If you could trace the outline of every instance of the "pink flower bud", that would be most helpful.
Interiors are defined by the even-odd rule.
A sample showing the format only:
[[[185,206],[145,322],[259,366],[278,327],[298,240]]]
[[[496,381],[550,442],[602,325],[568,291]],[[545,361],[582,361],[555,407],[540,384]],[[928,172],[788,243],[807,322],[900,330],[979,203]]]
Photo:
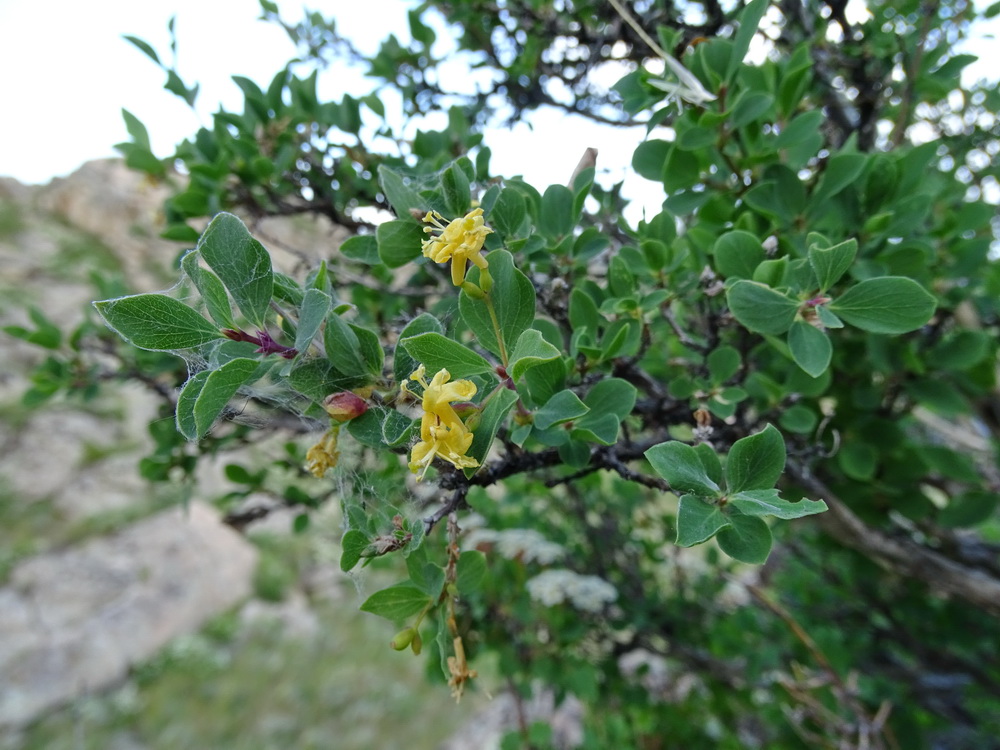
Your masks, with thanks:
[[[352,392],[346,391],[329,395],[323,402],[323,407],[334,421],[344,422],[360,416],[366,412],[368,408],[367,402]]]

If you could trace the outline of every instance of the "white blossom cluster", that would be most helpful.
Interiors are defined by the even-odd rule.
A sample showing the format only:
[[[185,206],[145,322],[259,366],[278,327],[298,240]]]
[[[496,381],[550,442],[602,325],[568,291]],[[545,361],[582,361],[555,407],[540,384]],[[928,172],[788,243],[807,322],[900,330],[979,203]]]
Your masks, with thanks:
[[[550,564],[562,558],[565,552],[562,546],[546,539],[537,531],[530,529],[516,529],[496,530],[484,528],[476,528],[469,532],[464,545],[467,549],[472,549],[482,544],[492,544],[500,555],[507,559],[519,559],[525,562],[533,562],[545,565]]]
[[[605,605],[617,600],[617,590],[610,584],[597,576],[581,575],[566,569],[551,569],[543,572],[527,581],[526,585],[530,596],[535,600],[546,606],[553,606],[568,602],[578,609],[587,612],[599,612]]]

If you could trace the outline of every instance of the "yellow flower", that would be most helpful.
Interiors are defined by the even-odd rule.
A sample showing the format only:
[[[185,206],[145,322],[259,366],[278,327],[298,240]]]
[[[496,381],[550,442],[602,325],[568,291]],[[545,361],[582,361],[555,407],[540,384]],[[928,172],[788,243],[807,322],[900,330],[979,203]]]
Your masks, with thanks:
[[[464,281],[468,261],[485,270],[488,266],[487,261],[480,253],[487,235],[494,231],[484,225],[483,208],[476,208],[464,217],[456,219],[445,225],[443,216],[435,211],[429,211],[424,217],[423,221],[433,226],[423,228],[426,233],[438,232],[437,236],[433,236],[422,243],[423,254],[437,263],[452,262],[452,278],[454,286],[461,286]]]
[[[306,458],[306,467],[316,478],[322,478],[328,470],[336,466],[339,459],[339,453],[337,449],[337,443],[339,430],[339,426],[329,429],[320,440],[308,450]]]
[[[452,403],[458,401],[466,401],[476,394],[477,387],[469,380],[458,380],[449,383],[450,375],[447,370],[441,369],[428,384],[425,378],[425,369],[423,364],[410,376],[424,387],[422,405],[424,412],[421,423],[421,440],[413,446],[409,467],[421,480],[436,456],[459,468],[473,468],[479,465],[478,461],[466,455],[473,441],[473,435],[456,413]]]

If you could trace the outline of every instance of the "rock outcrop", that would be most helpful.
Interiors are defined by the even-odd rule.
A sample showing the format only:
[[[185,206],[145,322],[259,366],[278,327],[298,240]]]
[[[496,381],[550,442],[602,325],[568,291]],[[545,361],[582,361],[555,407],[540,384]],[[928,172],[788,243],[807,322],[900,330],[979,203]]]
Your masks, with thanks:
[[[217,512],[197,501],[188,508],[174,508],[134,524],[116,534],[94,539],[67,550],[31,558],[17,566],[0,594],[0,726],[20,725],[86,691],[101,690],[124,678],[133,664],[149,658],[172,638],[197,628],[207,615],[230,607],[248,596],[256,552],[240,535],[221,524]]]

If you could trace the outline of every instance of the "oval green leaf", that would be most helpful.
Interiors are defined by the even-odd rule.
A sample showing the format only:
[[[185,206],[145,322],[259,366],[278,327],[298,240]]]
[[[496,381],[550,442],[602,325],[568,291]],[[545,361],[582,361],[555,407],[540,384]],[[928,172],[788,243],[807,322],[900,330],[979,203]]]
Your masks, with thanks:
[[[909,278],[889,276],[869,279],[860,282],[830,304],[830,310],[847,323],[872,333],[891,334],[902,334],[918,329],[929,321],[936,308],[936,299],[917,282]]]
[[[94,306],[110,328],[131,344],[140,348],[155,351],[170,351],[195,347],[223,337],[218,328],[191,308],[179,301],[161,294],[142,294],[95,302]]]
[[[788,344],[793,358],[798,365],[813,378],[818,377],[826,370],[830,363],[832,355],[832,347],[829,337],[823,332],[811,325],[802,321],[794,321],[788,335]]]
[[[799,306],[797,302],[763,284],[746,280],[739,280],[727,292],[727,301],[734,317],[749,330],[765,334],[782,334],[789,329],[794,319]]]

